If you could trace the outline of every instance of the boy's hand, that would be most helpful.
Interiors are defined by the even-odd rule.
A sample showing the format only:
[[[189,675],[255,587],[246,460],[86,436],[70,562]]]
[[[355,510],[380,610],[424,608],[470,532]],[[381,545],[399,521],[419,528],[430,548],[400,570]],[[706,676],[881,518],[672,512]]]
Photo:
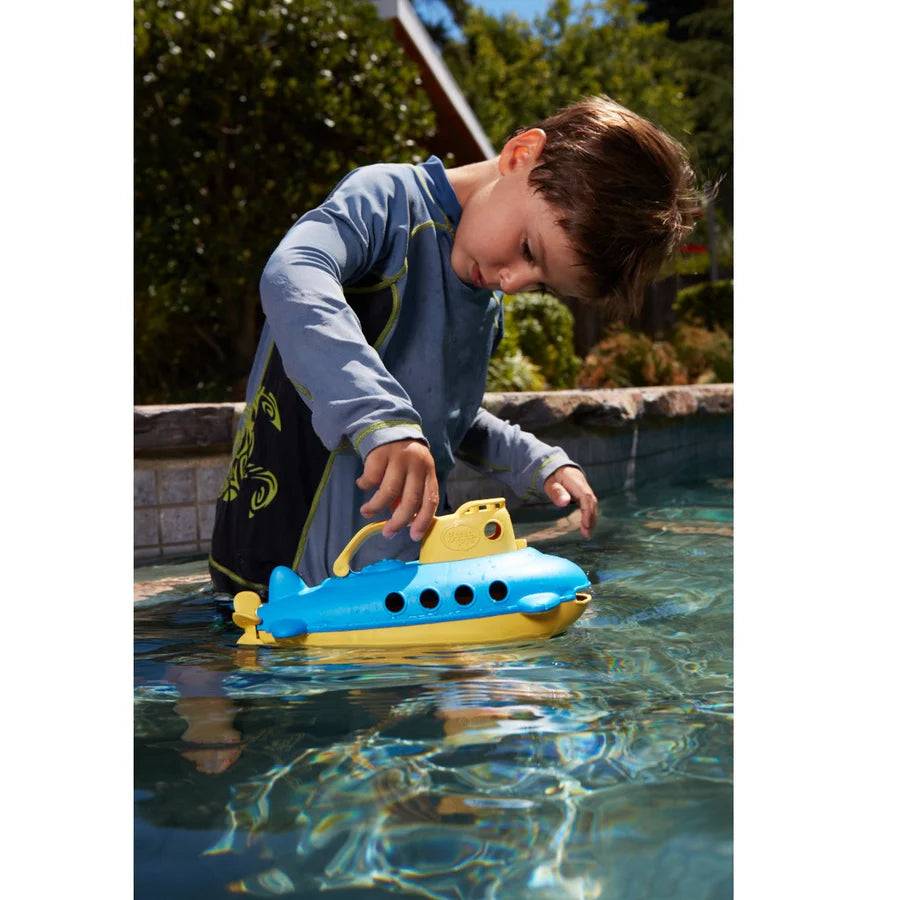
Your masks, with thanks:
[[[568,465],[557,469],[544,481],[544,491],[555,505],[562,507],[574,501],[578,503],[581,513],[581,533],[585,538],[589,538],[596,521],[598,502],[582,471],[576,467]]]
[[[359,488],[365,491],[377,488],[375,494],[359,508],[363,516],[370,518],[386,508],[392,510],[392,515],[383,528],[384,537],[391,537],[406,525],[410,523],[410,536],[417,541],[422,540],[431,525],[439,503],[439,488],[433,458],[427,446],[418,440],[401,440],[380,445],[369,452],[365,460],[363,475],[355,481]]]

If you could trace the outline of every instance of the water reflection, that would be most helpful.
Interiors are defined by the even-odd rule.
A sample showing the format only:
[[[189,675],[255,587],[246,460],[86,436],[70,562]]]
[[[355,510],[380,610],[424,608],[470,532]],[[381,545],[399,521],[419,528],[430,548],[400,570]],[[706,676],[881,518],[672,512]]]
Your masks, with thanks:
[[[679,487],[605,508],[602,540],[558,539],[551,549],[596,573],[591,607],[569,633],[548,642],[457,651],[368,651],[238,648],[226,616],[211,614],[214,598],[206,584],[189,583],[178,596],[136,610],[136,897],[303,896],[326,889],[337,897],[528,898],[719,898],[731,896],[731,541],[720,532],[647,529],[646,521],[727,522],[731,497],[727,487]]]

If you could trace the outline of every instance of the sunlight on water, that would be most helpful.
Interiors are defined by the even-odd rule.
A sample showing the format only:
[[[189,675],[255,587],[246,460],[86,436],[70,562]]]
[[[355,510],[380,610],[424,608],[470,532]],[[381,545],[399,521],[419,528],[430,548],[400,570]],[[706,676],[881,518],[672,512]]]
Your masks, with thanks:
[[[311,896],[325,890],[337,898],[410,896],[449,900],[477,898],[673,898],[717,900],[732,896],[732,498],[730,481],[653,486],[602,503],[602,518],[590,542],[570,534],[534,546],[576,560],[592,578],[592,605],[568,633],[547,642],[459,651],[282,650],[238,647],[227,609],[214,596],[199,564],[172,571],[137,570],[135,618],[135,897]]]

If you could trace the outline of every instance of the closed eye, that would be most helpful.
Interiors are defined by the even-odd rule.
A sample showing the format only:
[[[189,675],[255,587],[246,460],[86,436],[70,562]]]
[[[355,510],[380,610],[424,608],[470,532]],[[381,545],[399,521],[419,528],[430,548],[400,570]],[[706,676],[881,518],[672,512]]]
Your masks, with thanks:
[[[534,255],[531,250],[528,240],[526,239],[522,241],[521,252],[523,257],[530,265],[534,265],[536,261]],[[544,293],[548,293],[547,286],[543,283],[539,283],[537,287],[539,292]]]

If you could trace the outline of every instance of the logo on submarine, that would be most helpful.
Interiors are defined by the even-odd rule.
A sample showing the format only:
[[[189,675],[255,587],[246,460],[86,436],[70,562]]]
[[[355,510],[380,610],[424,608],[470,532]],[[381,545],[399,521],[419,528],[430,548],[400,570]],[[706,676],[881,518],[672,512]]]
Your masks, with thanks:
[[[440,538],[443,544],[449,549],[457,552],[471,550],[479,541],[479,535],[475,530],[468,526],[463,524],[459,524],[445,530],[440,534]]]

